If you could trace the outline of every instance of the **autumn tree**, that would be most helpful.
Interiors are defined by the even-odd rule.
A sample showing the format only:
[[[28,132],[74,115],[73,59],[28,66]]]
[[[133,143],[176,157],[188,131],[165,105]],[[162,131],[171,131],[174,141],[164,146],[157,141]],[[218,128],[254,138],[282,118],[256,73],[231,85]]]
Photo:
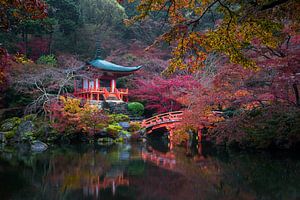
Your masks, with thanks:
[[[266,47],[270,53],[276,51],[278,47],[289,39],[294,34],[284,32],[284,23],[295,32],[299,32],[299,17],[300,5],[298,1],[288,0],[280,0],[247,1],[233,0],[229,1],[217,0],[210,0],[200,1],[194,0],[190,1],[182,0],[141,0],[137,7],[139,14],[126,23],[131,24],[138,20],[146,19],[150,15],[154,13],[163,13],[165,17],[165,21],[170,25],[170,29],[158,39],[170,43],[173,47],[173,58],[166,72],[171,73],[179,69],[187,69],[192,72],[204,66],[204,62],[208,53],[217,52],[227,56],[232,63],[241,64],[246,67],[251,68],[257,68],[257,63],[249,56],[248,51],[257,48]],[[206,20],[210,20],[212,26],[207,26]],[[255,47],[255,41],[259,41],[259,45]]]
[[[41,19],[46,17],[47,15],[47,5],[44,1],[40,0],[27,0],[26,2],[22,1],[14,0],[1,0],[0,3],[0,29],[8,31],[12,28],[16,26],[21,22],[24,20],[29,19]]]
[[[0,0],[0,31],[3,31],[7,32],[18,25],[24,20],[31,19],[41,19],[47,17],[47,6],[44,1],[36,0],[29,0],[25,2],[21,2],[16,0],[8,1],[10,0]],[[7,72],[9,67],[8,56],[7,52],[4,48],[0,42],[0,74],[1,72],[0,79],[0,88],[4,88],[6,86],[3,84],[7,83],[7,75],[4,74]]]
[[[132,91],[132,96],[142,101],[146,101],[146,108],[154,111],[158,113],[180,110],[184,105],[182,102],[186,101],[186,97],[193,91],[193,89],[198,87],[199,83],[191,76],[176,76],[172,78],[166,79],[158,76],[151,79],[138,79],[135,83],[137,88]]]

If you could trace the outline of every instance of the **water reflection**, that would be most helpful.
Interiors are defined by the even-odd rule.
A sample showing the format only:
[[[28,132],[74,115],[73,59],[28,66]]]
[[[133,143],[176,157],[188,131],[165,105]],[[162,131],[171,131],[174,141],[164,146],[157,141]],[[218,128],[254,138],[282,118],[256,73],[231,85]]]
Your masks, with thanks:
[[[296,199],[300,197],[300,178],[299,157],[287,157],[282,155],[276,156],[265,153],[230,152],[223,149],[216,149],[198,144],[190,148],[168,148],[168,144],[157,141],[152,141],[145,144],[127,144],[104,147],[86,145],[82,146],[56,147],[40,154],[34,154],[22,146],[16,149],[4,147],[0,150],[0,199],[105,199],[273,199]]]

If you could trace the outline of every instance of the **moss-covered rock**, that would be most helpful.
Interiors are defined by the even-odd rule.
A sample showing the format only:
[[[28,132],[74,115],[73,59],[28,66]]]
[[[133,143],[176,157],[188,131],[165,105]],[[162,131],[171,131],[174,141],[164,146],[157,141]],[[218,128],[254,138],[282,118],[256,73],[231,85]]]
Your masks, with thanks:
[[[5,131],[4,132],[13,130],[16,126],[17,126],[22,122],[21,118],[15,117],[7,119],[1,124],[1,131]]]
[[[113,114],[109,115],[109,122],[110,124],[122,122],[129,122],[130,120],[129,116],[128,116],[124,114]]]
[[[122,130],[122,127],[119,125],[115,123],[114,124],[110,124],[106,129],[107,132],[111,137],[116,138],[118,137],[119,132],[123,131]]]
[[[10,139],[14,138],[14,137],[16,134],[17,133],[13,130],[9,131],[4,133],[5,135],[6,140],[10,140]]]

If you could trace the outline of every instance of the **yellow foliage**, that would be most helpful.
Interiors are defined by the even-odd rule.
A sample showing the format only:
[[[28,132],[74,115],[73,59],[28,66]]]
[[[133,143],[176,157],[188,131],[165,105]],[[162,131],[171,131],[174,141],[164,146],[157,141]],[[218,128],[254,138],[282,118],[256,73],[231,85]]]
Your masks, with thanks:
[[[64,110],[67,112],[75,114],[75,113],[79,113],[82,109],[80,107],[80,99],[72,98],[66,98],[62,96],[61,95],[60,100],[63,102],[64,106]]]
[[[31,59],[25,58],[27,57],[23,54],[17,53],[14,57],[14,58],[17,63],[24,64],[30,64],[34,63]]]

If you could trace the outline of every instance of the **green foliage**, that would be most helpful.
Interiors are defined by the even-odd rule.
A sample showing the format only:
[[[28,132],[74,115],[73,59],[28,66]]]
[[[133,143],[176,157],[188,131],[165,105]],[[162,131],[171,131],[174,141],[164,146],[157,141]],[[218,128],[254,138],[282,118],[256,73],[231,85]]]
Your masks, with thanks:
[[[123,130],[120,132],[124,135],[131,135],[131,133],[127,131]]]
[[[132,122],[131,121],[130,126],[128,130],[131,132],[135,132],[141,130],[141,126],[139,122]]]
[[[118,137],[118,134],[121,130],[122,132],[122,127],[117,124],[113,123],[115,124],[110,124],[106,129],[107,132],[111,137],[116,138]]]
[[[114,123],[125,122],[129,122],[130,120],[130,119],[127,115],[123,114],[112,114],[110,115],[109,116],[109,122],[110,124]]]
[[[83,14],[83,20],[88,23],[99,24],[107,23],[108,24],[112,26],[122,23],[122,20],[126,18],[128,16],[126,16],[124,8],[115,0],[81,0],[80,3],[81,10]]]
[[[32,141],[36,140],[35,134],[32,132],[26,132],[22,135],[21,140],[24,141],[28,141],[32,142]]]
[[[5,132],[5,138],[8,140],[12,139],[16,134],[16,132],[12,130],[12,131]]]
[[[144,108],[143,104],[142,104],[138,102],[132,102],[128,104],[128,110],[132,115],[137,116],[142,116],[144,112]]]
[[[4,120],[1,126],[1,131],[10,131],[16,128],[22,121],[21,119],[17,117],[13,117],[13,118],[6,119],[5,122]]]
[[[54,55],[42,55],[37,61],[38,64],[53,66],[56,66],[57,65],[57,61]]]
[[[24,121],[33,121],[37,119],[37,115],[35,114],[30,114],[25,116],[21,119]]]

